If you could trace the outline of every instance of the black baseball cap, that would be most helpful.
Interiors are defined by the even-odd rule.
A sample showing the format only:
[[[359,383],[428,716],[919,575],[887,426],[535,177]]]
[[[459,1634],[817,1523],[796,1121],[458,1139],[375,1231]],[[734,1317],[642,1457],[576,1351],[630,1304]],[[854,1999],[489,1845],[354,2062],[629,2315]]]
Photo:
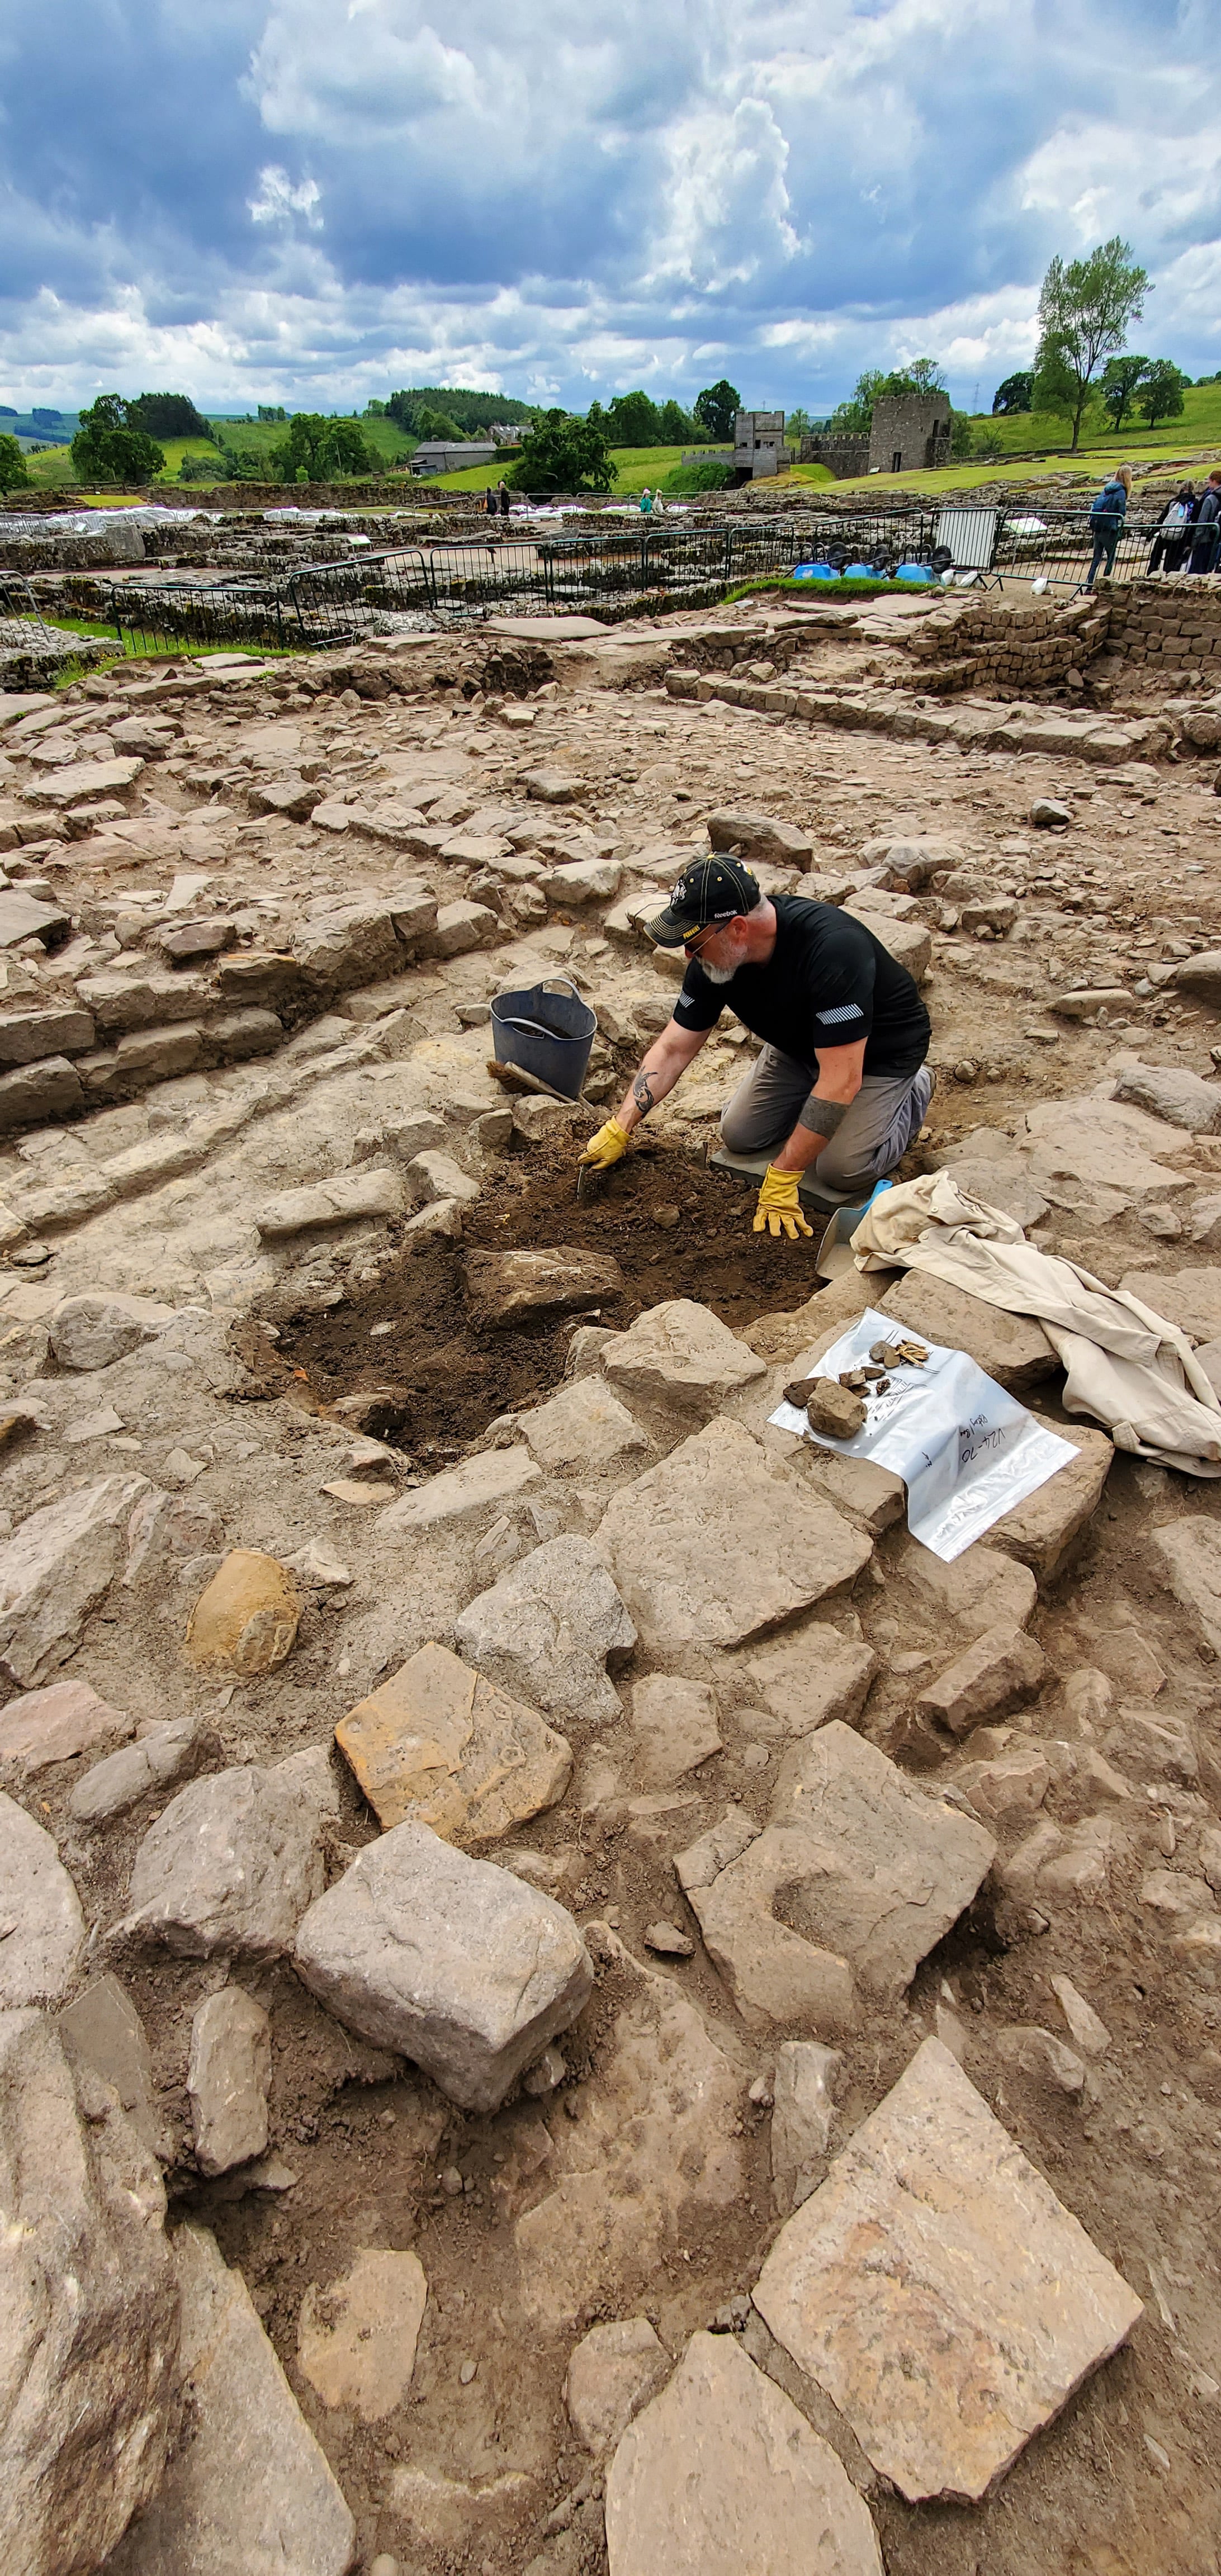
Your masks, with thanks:
[[[664,948],[677,947],[697,932],[753,911],[762,899],[759,882],[740,858],[714,852],[695,861],[675,883],[665,910],[646,926],[653,941]]]

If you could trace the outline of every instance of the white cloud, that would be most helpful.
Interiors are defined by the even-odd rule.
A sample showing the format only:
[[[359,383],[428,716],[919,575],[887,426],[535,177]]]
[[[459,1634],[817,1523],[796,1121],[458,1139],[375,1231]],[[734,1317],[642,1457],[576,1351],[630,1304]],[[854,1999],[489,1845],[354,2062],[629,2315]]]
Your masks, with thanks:
[[[318,210],[322,195],[316,183],[308,179],[294,186],[286,172],[276,165],[266,165],[259,174],[259,194],[249,202],[249,212],[254,222],[289,223],[295,216],[302,215],[313,228],[321,228],[323,219]]]

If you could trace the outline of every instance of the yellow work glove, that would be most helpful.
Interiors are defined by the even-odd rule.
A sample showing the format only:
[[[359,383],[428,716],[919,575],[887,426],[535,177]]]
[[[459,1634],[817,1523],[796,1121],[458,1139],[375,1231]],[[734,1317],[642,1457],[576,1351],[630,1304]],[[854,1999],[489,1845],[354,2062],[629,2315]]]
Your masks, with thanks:
[[[752,1229],[756,1234],[768,1229],[774,1239],[783,1233],[793,1242],[800,1236],[811,1237],[813,1230],[800,1208],[798,1192],[801,1175],[798,1171],[783,1171],[772,1165],[768,1169],[760,1190]]]
[[[579,1158],[580,1164],[604,1170],[614,1164],[627,1150],[630,1135],[612,1117],[591,1137]]]

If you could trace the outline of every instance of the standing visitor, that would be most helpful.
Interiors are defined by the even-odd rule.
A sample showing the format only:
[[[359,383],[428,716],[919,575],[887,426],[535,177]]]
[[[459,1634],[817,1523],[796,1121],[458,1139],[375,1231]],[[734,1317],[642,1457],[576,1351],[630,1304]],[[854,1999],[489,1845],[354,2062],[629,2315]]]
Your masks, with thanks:
[[[1123,525],[1132,482],[1132,469],[1126,465],[1120,467],[1095,499],[1090,512],[1090,525],[1094,543],[1093,556],[1084,587],[1087,592],[1093,591],[1097,574],[1104,562],[1107,575],[1111,574]]]
[[[1195,525],[1194,541],[1187,569],[1191,574],[1209,574],[1214,570],[1221,545],[1221,469],[1213,469],[1209,475]]]
[[[649,487],[645,486],[640,501],[640,509],[642,514],[647,517],[651,517],[653,506],[652,496]]]
[[[1193,518],[1193,503],[1197,500],[1192,482],[1184,482],[1168,505],[1158,523],[1147,569],[1151,573],[1160,568],[1168,573],[1179,570],[1188,540],[1187,532]]]
[[[511,495],[506,482],[502,476],[498,488],[498,496],[499,510],[502,520],[507,521],[510,515],[511,507]]]

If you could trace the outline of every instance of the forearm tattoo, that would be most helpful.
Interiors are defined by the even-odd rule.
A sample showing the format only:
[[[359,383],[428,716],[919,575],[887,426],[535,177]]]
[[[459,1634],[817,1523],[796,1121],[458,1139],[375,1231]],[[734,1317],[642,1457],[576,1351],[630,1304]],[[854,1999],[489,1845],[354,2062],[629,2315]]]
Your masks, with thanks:
[[[635,1078],[632,1087],[633,1097],[642,1118],[648,1115],[655,1103],[650,1077],[643,1069]]]
[[[814,1092],[808,1097],[800,1113],[799,1122],[802,1126],[831,1140],[834,1136],[846,1115],[849,1104],[827,1100]]]

